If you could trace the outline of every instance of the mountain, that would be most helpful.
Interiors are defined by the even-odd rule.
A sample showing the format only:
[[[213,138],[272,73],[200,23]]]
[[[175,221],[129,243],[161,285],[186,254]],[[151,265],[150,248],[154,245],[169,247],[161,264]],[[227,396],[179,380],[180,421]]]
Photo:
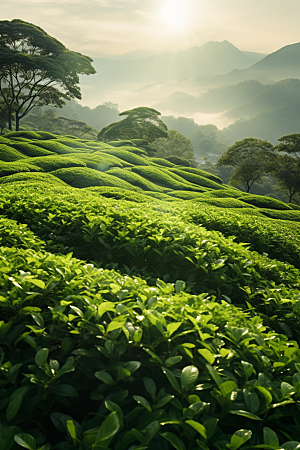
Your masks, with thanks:
[[[275,80],[278,80],[286,78],[300,78],[300,43],[296,43],[294,44],[288,45],[272,53],[242,72],[245,75],[249,78],[254,74],[258,74],[270,77]]]
[[[163,101],[155,104],[154,107],[161,110],[170,110],[183,113],[184,112],[198,112],[209,113],[222,112],[233,108],[239,105],[250,101],[266,90],[266,86],[255,80],[250,80],[229,86],[221,87],[209,90],[200,96],[197,97],[183,92],[174,92]]]
[[[188,77],[205,76],[212,76],[232,71],[234,69],[245,69],[253,64],[253,55],[249,56],[227,41],[221,42],[210,42],[200,47],[194,47],[188,50],[179,52],[167,52],[141,59],[135,60],[126,60],[120,61],[97,58],[93,61],[98,74],[93,76],[93,84],[96,84],[105,82],[109,84],[119,82],[119,83],[130,82],[143,83],[148,82],[177,80]],[[90,79],[85,82],[90,84]]]

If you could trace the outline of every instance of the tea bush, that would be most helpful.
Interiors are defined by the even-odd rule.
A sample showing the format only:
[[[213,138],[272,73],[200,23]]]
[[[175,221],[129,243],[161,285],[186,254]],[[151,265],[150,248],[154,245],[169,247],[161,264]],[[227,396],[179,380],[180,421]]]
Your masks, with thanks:
[[[4,162],[0,161],[0,177],[3,177],[11,175],[16,173],[27,172],[41,172],[45,171],[43,169],[28,162],[28,159],[24,160],[26,161],[22,160],[22,162],[16,161],[18,162]]]
[[[74,153],[82,151],[82,149],[71,148],[68,146],[61,143],[56,139],[47,140],[38,140],[32,141],[32,144],[50,151],[59,154],[63,154]]]
[[[149,203],[151,200],[151,198],[143,193],[129,191],[125,189],[119,188],[114,188],[103,186],[105,187],[95,187],[83,188],[82,191],[86,191],[90,193],[94,193],[107,198],[113,198],[118,200],[122,200],[131,201],[139,203]]]
[[[121,276],[113,271],[99,270],[71,257],[2,247],[0,261],[2,322],[0,326],[1,340],[1,385],[0,436],[2,448],[16,449],[18,444],[27,448],[36,448],[36,444],[52,449],[133,448],[176,448],[191,450],[195,448],[210,449],[238,448],[247,442],[246,448],[270,448],[296,448],[300,439],[298,406],[300,371],[300,353],[297,343],[264,327],[259,316],[253,317],[227,302],[218,303],[206,294],[193,296],[184,292],[184,283],[178,280],[174,286],[158,280],[156,287],[150,287],[141,279]]]
[[[11,162],[26,158],[25,157],[25,156],[17,150],[5,144],[2,144],[0,141],[0,161]]]
[[[9,145],[13,147],[15,149],[19,151],[24,155],[30,157],[36,157],[52,155],[54,154],[53,152],[37,146],[29,142],[21,142],[11,139],[10,143]]]
[[[218,190],[223,188],[219,184],[212,180],[201,175],[193,173],[190,173],[180,169],[176,169],[172,168],[170,171],[180,176],[180,177],[185,179],[185,180],[194,184],[209,188]]]
[[[152,191],[163,192],[163,189],[151,182],[139,175],[135,173],[130,170],[125,170],[114,168],[115,169],[111,169],[106,173],[113,175],[126,181],[133,185],[138,187],[146,191]]]
[[[201,192],[201,188],[188,182],[181,178],[182,181],[178,181],[178,178],[174,177],[175,174],[167,173],[170,172],[166,169],[154,167],[141,166],[137,166],[132,168],[133,171],[139,175],[158,185],[159,186],[169,188],[173,190],[180,189],[185,190],[196,191]]]
[[[105,171],[113,167],[120,167],[118,168],[127,167],[131,167],[132,165],[112,155],[107,155],[101,151],[97,151],[93,153],[76,153],[75,157],[85,163],[87,167],[91,168],[96,170]],[[64,154],[63,157],[67,157]]]
[[[160,166],[169,167],[174,167],[174,164],[165,159],[162,158],[152,157],[150,158],[149,158],[151,162],[156,164]]]
[[[241,197],[240,199],[245,202],[260,208],[263,208],[279,210],[290,210],[291,208],[290,206],[283,202],[279,200],[269,197],[259,195],[255,195],[247,194],[249,195]]]
[[[116,148],[109,149],[105,149],[102,151],[106,154],[115,156],[120,159],[125,161],[125,162],[139,166],[140,165],[144,166],[148,166],[149,165],[148,158],[137,155],[127,150],[127,147],[123,148],[121,148],[115,149]]]
[[[282,210],[266,209],[262,209],[261,207],[260,211],[262,214],[270,218],[276,219],[287,220],[295,221],[299,222],[300,220],[300,212],[297,210]]]
[[[182,170],[188,173],[199,175],[203,177],[207,178],[219,184],[221,184],[223,183],[221,179],[217,176],[208,172],[205,171],[198,168],[188,167],[178,167],[178,169]]]
[[[60,168],[79,167],[86,167],[86,164],[75,156],[67,156],[52,154],[52,156],[39,157],[26,159],[26,163],[34,164],[37,167],[41,168],[47,172],[55,171],[55,170]]]
[[[44,182],[47,184],[66,185],[63,181],[54,176],[49,173],[33,173],[27,172],[25,173],[18,173],[0,178],[0,185],[10,185],[11,183],[22,182],[22,183],[31,182],[37,183]]]
[[[69,168],[56,170],[50,173],[60,179],[71,186],[81,188],[92,186],[107,186],[118,187],[132,191],[140,191],[140,189],[112,175],[100,172],[96,170],[85,167],[80,167],[74,168]]]

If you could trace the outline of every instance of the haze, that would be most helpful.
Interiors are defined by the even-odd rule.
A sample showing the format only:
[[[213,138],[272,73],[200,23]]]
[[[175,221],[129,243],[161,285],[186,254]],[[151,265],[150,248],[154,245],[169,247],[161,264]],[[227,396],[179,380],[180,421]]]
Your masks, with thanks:
[[[140,49],[156,52],[185,50],[191,47],[202,45],[211,40],[216,41],[228,40],[242,50],[248,50],[265,53],[270,53],[285,45],[299,41],[299,28],[300,6],[299,0],[254,0],[250,2],[245,0],[92,0],[1,0],[1,20],[17,18],[39,25],[62,42],[69,48],[96,57],[116,55]]]

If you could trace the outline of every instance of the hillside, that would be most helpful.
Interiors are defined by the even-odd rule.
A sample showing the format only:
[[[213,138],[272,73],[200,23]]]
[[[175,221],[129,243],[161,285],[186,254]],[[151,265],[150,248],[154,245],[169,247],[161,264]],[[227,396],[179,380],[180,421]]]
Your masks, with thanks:
[[[223,184],[219,178],[195,168],[179,166],[158,158],[150,158],[138,147],[125,147],[43,132],[12,132],[0,137],[0,368],[0,444],[6,450],[17,450],[20,445],[28,449],[51,450],[95,449],[128,450],[195,450],[251,449],[296,450],[300,444],[299,420],[300,370],[299,286],[300,280],[300,208],[271,198],[247,194]]]

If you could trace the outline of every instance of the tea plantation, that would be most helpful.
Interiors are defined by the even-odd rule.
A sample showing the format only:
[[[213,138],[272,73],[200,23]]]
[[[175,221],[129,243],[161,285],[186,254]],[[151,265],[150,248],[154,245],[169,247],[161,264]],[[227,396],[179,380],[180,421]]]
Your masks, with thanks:
[[[201,450],[300,449],[300,208],[268,197],[250,195],[223,184],[220,179],[201,170],[175,165],[159,158],[151,158],[138,148],[107,144],[42,132],[11,132],[0,139],[0,450],[61,450]]]

